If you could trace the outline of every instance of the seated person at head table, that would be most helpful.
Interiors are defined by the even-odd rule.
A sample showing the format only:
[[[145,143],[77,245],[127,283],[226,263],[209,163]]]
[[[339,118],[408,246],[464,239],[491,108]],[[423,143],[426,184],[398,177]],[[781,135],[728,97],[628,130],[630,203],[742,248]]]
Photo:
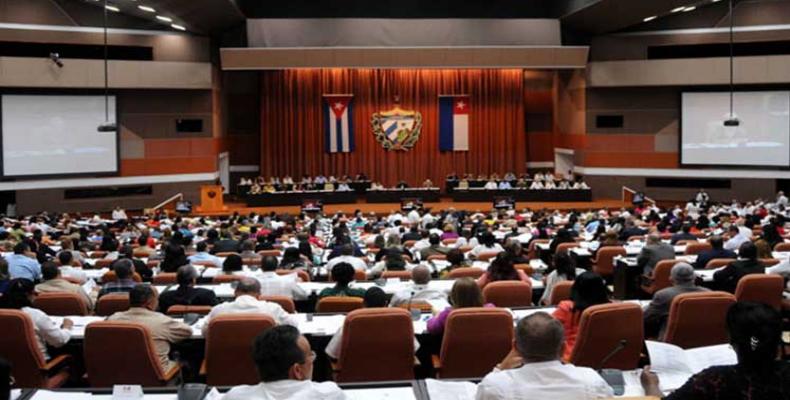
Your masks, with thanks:
[[[349,284],[354,280],[355,272],[354,268],[351,264],[341,262],[333,267],[331,272],[332,278],[336,283],[334,287],[323,289],[318,295],[319,298],[334,296],[364,297],[365,291],[364,289],[349,287]]]
[[[513,189],[512,188],[512,187],[509,180],[503,180],[499,182],[498,189],[503,190]]]
[[[532,181],[532,183],[529,188],[535,190],[545,189],[544,185],[542,180],[540,180],[536,179]]]
[[[335,189],[335,183],[330,181],[324,184],[322,189],[325,191],[334,191]],[[319,188],[320,190],[320,185]]]
[[[457,189],[462,190],[470,189],[469,188],[469,183],[467,179],[465,178],[464,178],[460,180],[457,186]]]
[[[561,356],[563,352],[564,332],[563,325],[544,312],[537,312],[521,319],[516,326],[513,350],[477,385],[476,400],[521,399],[543,399],[566,400],[606,398],[614,397],[613,390],[594,369],[562,363]]]
[[[74,323],[69,319],[64,319],[62,325],[58,326],[51,320],[47,314],[40,310],[32,307],[36,294],[34,282],[24,278],[18,278],[10,281],[4,295],[0,300],[0,307],[5,309],[20,310],[29,316],[32,322],[36,339],[37,347],[45,361],[49,361],[51,357],[47,349],[47,345],[57,348],[64,346],[71,338],[71,329]]]
[[[546,179],[544,182],[544,189],[556,189],[557,187],[553,179]]]
[[[291,399],[312,399],[343,400],[347,398],[344,392],[333,382],[329,381],[320,383],[312,381],[313,367],[316,355],[311,349],[309,341],[299,333],[297,328],[289,326],[277,326],[262,332],[256,337],[252,347],[252,358],[256,365],[261,382],[256,385],[243,385],[234,387],[223,396],[223,400],[263,400],[276,399],[280,400]]]
[[[287,325],[298,326],[298,322],[294,316],[287,313],[280,305],[276,303],[258,299],[261,294],[261,284],[257,279],[250,277],[244,277],[238,283],[234,292],[235,297],[234,301],[221,303],[213,307],[211,311],[207,316],[202,329],[204,336],[208,332],[209,324],[212,318],[220,315],[233,314],[243,314],[247,313],[262,314],[272,317],[278,325]]]
[[[434,187],[434,185],[432,181],[429,179],[427,178],[423,181],[422,186],[424,188],[430,188]]]
[[[446,180],[458,180],[458,175],[454,172],[452,172],[446,176]]]
[[[174,305],[203,306],[215,306],[219,302],[214,292],[208,289],[195,287],[196,282],[199,275],[195,267],[189,265],[185,265],[178,268],[176,274],[176,278],[178,285],[176,289],[166,291],[159,296],[159,311],[166,314],[170,307]]]
[[[181,322],[155,311],[158,307],[158,297],[154,288],[145,284],[138,284],[129,293],[130,310],[121,312],[117,312],[109,317],[108,321],[124,321],[141,323],[146,326],[151,334],[162,370],[169,371],[177,364],[169,359],[170,348],[172,344],[180,342],[192,336],[192,328]]]
[[[739,302],[732,305],[726,314],[726,327],[731,346],[736,353],[738,361],[737,365],[712,366],[694,375],[682,386],[663,398],[669,400],[737,400],[742,399],[759,400],[790,399],[790,363],[776,359],[782,345],[782,318],[778,311],[764,304]],[[646,366],[642,373],[641,382],[647,396],[663,397],[659,377]]]
[[[497,182],[493,180],[489,180],[484,186],[484,189],[489,190],[496,190],[498,187]]]
[[[359,172],[355,177],[355,181],[367,181],[368,179],[368,178],[364,172]]]
[[[290,175],[285,175],[285,176],[282,180],[282,184],[285,185],[292,185],[295,183]]]
[[[483,174],[479,174],[477,178],[478,181],[488,181],[489,179],[487,175]]]
[[[583,181],[577,181],[573,183],[572,188],[573,189],[589,189],[589,186]]]
[[[347,182],[342,182],[338,184],[337,191],[352,191],[352,190]]]

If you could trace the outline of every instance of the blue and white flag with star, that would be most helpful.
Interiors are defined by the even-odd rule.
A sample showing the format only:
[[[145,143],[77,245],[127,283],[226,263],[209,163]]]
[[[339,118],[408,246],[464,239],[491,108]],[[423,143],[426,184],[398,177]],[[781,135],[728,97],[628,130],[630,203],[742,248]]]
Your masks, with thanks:
[[[324,95],[325,105],[324,114],[325,144],[326,152],[330,153],[345,152],[352,152],[354,149],[354,136],[352,112],[353,112],[353,95]]]

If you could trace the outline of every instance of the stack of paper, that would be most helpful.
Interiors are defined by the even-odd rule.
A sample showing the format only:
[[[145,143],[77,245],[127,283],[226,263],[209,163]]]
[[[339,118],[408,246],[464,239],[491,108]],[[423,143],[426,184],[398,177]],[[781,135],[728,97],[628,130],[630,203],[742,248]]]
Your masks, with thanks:
[[[661,390],[665,392],[674,390],[680,387],[693,375],[711,366],[732,365],[737,364],[737,355],[729,344],[702,347],[685,350],[675,345],[659,342],[645,341],[651,361],[651,370],[658,375]]]

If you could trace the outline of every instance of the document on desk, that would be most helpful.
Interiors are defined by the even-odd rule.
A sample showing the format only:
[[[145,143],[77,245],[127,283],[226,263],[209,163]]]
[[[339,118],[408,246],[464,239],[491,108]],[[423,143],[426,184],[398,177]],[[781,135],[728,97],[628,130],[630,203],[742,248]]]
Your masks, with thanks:
[[[31,399],[32,400],[88,400],[92,399],[92,393],[74,392],[57,392],[45,390],[37,390]]]
[[[416,400],[412,386],[406,387],[384,388],[356,389],[350,389],[344,390],[344,393],[349,400],[378,400],[382,399],[389,400]]]
[[[662,392],[674,390],[680,387],[693,375],[711,366],[730,365],[737,364],[737,357],[732,347],[728,344],[709,346],[685,350],[675,345],[652,341],[645,341],[651,361],[651,369],[658,375]]]
[[[431,400],[469,400],[474,399],[478,386],[471,382],[441,381],[433,379],[426,379],[425,381],[429,396]]]

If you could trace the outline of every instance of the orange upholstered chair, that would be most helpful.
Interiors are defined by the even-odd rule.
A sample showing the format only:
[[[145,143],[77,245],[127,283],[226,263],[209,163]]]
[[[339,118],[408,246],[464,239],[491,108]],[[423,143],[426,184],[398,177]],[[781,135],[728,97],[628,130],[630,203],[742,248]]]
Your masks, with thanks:
[[[225,283],[230,283],[234,282],[239,281],[243,278],[243,276],[235,275],[224,274],[220,275],[217,275],[212,278],[212,283],[218,284]]]
[[[167,311],[167,315],[173,316],[174,315],[182,315],[190,313],[205,315],[209,314],[212,308],[211,306],[205,305],[181,305],[177,304],[169,307]]]
[[[346,317],[344,322],[341,352],[338,362],[334,366],[337,382],[360,382],[414,379],[414,340],[413,325],[410,313],[402,308],[371,308],[352,311]]]
[[[784,242],[780,242],[782,243],[777,243],[774,247],[773,251],[778,252],[789,252],[790,250],[790,243]]]
[[[219,252],[215,254],[218,257],[227,257],[233,255],[239,255],[239,253],[235,252]]]
[[[784,279],[781,275],[763,274],[751,274],[743,277],[739,280],[736,288],[735,295],[738,302],[749,302],[762,303],[770,306],[781,312],[784,287]]]
[[[638,304],[630,303],[609,303],[592,306],[584,310],[582,314],[577,339],[570,357],[570,362],[575,365],[588,367],[596,369],[603,368],[610,368],[626,370],[635,369],[638,363],[644,339],[642,315],[642,309]],[[620,344],[624,345],[623,349],[610,358],[605,364],[600,363]]]
[[[527,253],[528,259],[532,260],[537,258],[537,250],[536,246],[539,244],[546,244],[550,243],[550,239],[535,239],[530,242],[527,249]]]
[[[60,387],[70,378],[68,363],[71,357],[67,355],[60,355],[47,362],[38,347],[35,331],[32,320],[26,313],[20,310],[0,309],[0,325],[4,331],[0,338],[0,353],[12,366],[11,373],[15,380],[15,387],[24,388],[45,388],[50,389]]]
[[[769,267],[774,266],[780,263],[782,261],[781,260],[773,258],[761,258],[757,260],[766,267]]]
[[[110,267],[111,265],[115,260],[107,259],[98,259],[94,262],[93,267],[97,269],[106,268]]]
[[[118,280],[117,276],[115,272],[116,271],[109,271],[103,275],[101,279],[103,283],[112,282],[114,282]],[[132,276],[132,280],[135,282],[140,283],[142,282],[142,279],[139,273],[135,272],[134,272]]]
[[[483,376],[492,370],[494,366],[506,356],[511,349],[514,333],[512,316],[508,310],[499,308],[473,307],[452,310],[447,318],[443,337],[440,356],[433,356],[433,365],[437,373],[437,378],[477,378]]]
[[[575,242],[562,243],[558,244],[555,251],[557,253],[566,252],[570,250],[571,249],[579,247],[578,243],[574,241]]]
[[[47,315],[54,316],[83,316],[88,315],[89,311],[88,306],[83,297],[79,294],[71,292],[47,292],[38,294],[33,302],[33,307],[44,311]]]
[[[702,252],[712,250],[712,246],[710,243],[696,242],[689,242],[686,246],[684,253],[686,255],[694,255],[702,253]]]
[[[479,278],[481,276],[485,273],[485,270],[480,268],[474,267],[462,267],[451,270],[447,277],[450,279],[456,279],[465,277],[469,277],[475,279]]]
[[[483,252],[479,253],[476,257],[476,260],[486,262],[491,260],[491,259],[496,257],[499,253],[500,252],[491,251],[487,251],[489,252]]]
[[[427,257],[426,261],[441,260],[446,260],[446,255],[442,254],[435,254]]]
[[[672,286],[670,276],[671,270],[677,262],[676,260],[663,260],[658,262],[652,272],[651,276],[646,280],[650,281],[643,283],[641,287],[643,291],[651,295],[660,290]]]
[[[483,293],[486,303],[492,303],[498,307],[520,307],[532,305],[532,289],[530,284],[522,281],[495,281],[487,284],[483,290]]]
[[[282,269],[278,269],[274,271],[279,275],[287,275],[295,273],[297,274],[298,278],[302,280],[302,282],[310,282],[311,280],[309,273],[307,271],[300,269],[294,270]]]
[[[532,276],[534,273],[534,268],[529,264],[524,263],[522,264],[514,264],[514,268],[518,270],[522,270],[528,276]]]
[[[719,268],[724,267],[735,261],[737,261],[737,259],[731,258],[714,258],[716,259],[712,259],[706,264],[705,269],[715,269]]]
[[[627,254],[626,250],[621,246],[604,246],[597,251],[596,257],[593,261],[593,272],[594,272],[604,277],[612,276],[614,272],[614,258],[617,256],[626,256]]]
[[[571,299],[571,291],[574,281],[563,281],[554,285],[551,292],[548,302],[548,305],[557,305],[560,301],[567,300]]]
[[[168,285],[177,283],[176,273],[159,273],[153,277],[152,282],[155,285]]]
[[[145,325],[133,322],[109,321],[100,321],[89,324],[86,328],[84,343],[84,357],[88,380],[93,387],[111,387],[117,384],[138,384],[144,386],[165,386],[176,377],[180,367],[176,364],[168,371],[162,370],[151,333]]]
[[[258,251],[258,254],[265,257],[266,256],[271,256],[278,257],[282,256],[282,251],[277,249],[272,249],[274,250],[264,250]]]
[[[206,383],[213,386],[226,386],[246,384],[255,384],[260,382],[252,356],[252,345],[256,336],[265,330],[275,326],[276,322],[269,315],[257,314],[232,314],[228,315],[221,315],[211,319],[207,328],[205,358],[200,374],[206,376]]]
[[[130,308],[129,297],[128,293],[110,293],[100,297],[97,302],[95,312],[99,316],[110,316],[116,312],[125,311]]]
[[[367,280],[367,278],[366,271],[362,270],[355,270],[354,280],[357,281],[362,281]],[[334,280],[332,276],[331,271],[329,271],[328,276],[328,281],[330,282],[334,282]]]
[[[441,241],[444,246],[448,246],[456,243],[458,239],[456,238],[446,238],[448,239],[444,239]]]
[[[333,296],[320,298],[316,306],[316,313],[341,313],[350,312],[364,307],[363,300],[361,297]]]
[[[262,295],[257,299],[275,303],[279,304],[286,312],[291,313],[295,313],[296,311],[294,300],[290,297],[286,296]]]
[[[410,303],[397,305],[399,307],[408,310],[418,310],[422,313],[430,313],[434,310],[431,304],[419,301]]]
[[[698,292],[680,294],[674,298],[671,305],[665,334],[663,341],[685,348],[692,348],[727,343],[728,339],[725,322],[728,308],[737,301],[733,295],[725,292]]]
[[[384,279],[394,278],[398,278],[402,280],[410,280],[411,278],[411,272],[409,271],[402,271],[396,270],[398,271],[383,271],[381,277]]]

